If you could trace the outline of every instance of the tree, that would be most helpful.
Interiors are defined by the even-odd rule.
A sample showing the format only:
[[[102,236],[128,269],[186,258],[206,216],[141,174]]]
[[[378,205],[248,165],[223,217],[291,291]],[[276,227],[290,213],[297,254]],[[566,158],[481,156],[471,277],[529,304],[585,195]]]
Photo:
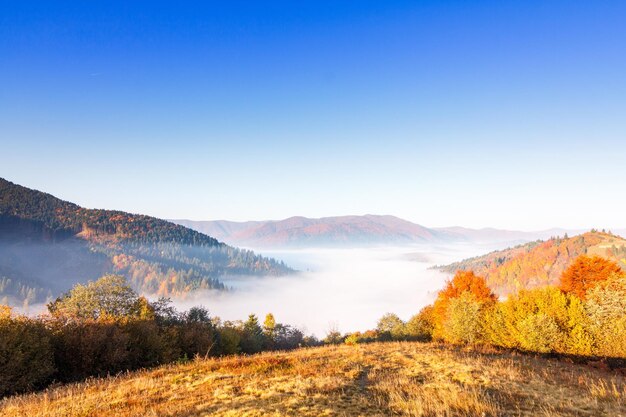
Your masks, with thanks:
[[[482,330],[483,314],[482,303],[476,300],[469,291],[461,293],[461,296],[451,299],[447,305],[446,319],[443,324],[442,338],[447,342],[455,344],[474,344],[482,340]]]
[[[387,313],[378,321],[377,326],[377,330],[380,335],[381,339],[385,340],[399,340],[403,338],[405,333],[405,323],[395,314],[391,313]]]
[[[437,298],[433,306],[433,325],[434,323],[433,336],[442,340],[444,332],[444,324],[447,318],[448,310],[448,306],[451,300],[458,298],[467,293],[469,297],[476,301],[482,305],[491,305],[496,302],[496,297],[486,284],[485,278],[475,275],[473,271],[465,271],[459,270],[455,275],[438,294]]]
[[[176,326],[178,337],[178,345],[181,351],[181,356],[189,358],[198,356],[203,357],[208,357],[215,344],[216,332],[208,310],[202,307],[193,307],[183,315],[182,323]]]
[[[406,330],[407,336],[411,339],[421,341],[429,341],[432,339],[433,325],[433,306],[426,306],[417,314],[412,317],[406,324]]]
[[[562,292],[557,288],[551,286],[529,290],[522,290],[518,294],[510,296],[506,301],[499,302],[486,312],[483,327],[485,332],[486,340],[493,345],[509,348],[516,348],[536,352],[553,352],[589,355],[591,351],[592,340],[588,331],[587,315],[581,300],[576,296]]]
[[[207,309],[201,306],[196,306],[189,309],[189,310],[185,315],[185,321],[188,323],[206,323],[211,324],[211,318]]]
[[[264,321],[263,328],[263,332],[265,336],[266,346],[268,349],[272,349],[275,347],[276,337],[276,330],[277,324],[275,319],[272,313],[268,313]]]
[[[0,305],[0,398],[6,395],[30,390],[42,386],[49,381],[54,371],[54,354],[49,335],[42,322],[19,316],[13,316],[9,307]]]
[[[594,344],[594,354],[601,356],[617,357],[626,358],[626,277],[621,277],[605,281],[588,291],[585,308],[590,318],[590,323],[589,330],[593,336]]]
[[[342,335],[339,331],[336,323],[330,323],[329,328],[323,341],[326,344],[338,344],[342,343],[344,339]]]
[[[243,337],[241,341],[241,348],[244,353],[256,353],[261,351],[263,346],[264,337],[263,336],[263,330],[259,324],[257,317],[253,314],[250,314],[248,318],[243,325]]]
[[[116,275],[106,275],[95,281],[84,285],[78,284],[67,293],[48,305],[48,309],[52,315],[59,317],[66,317],[78,319],[93,319],[139,317],[141,310],[141,303],[138,295],[128,284],[124,277]]]
[[[560,282],[560,289],[565,292],[574,294],[584,300],[588,291],[600,283],[607,280],[612,277],[624,276],[624,273],[618,264],[610,260],[597,256],[589,257],[585,255],[581,255],[563,272]]]

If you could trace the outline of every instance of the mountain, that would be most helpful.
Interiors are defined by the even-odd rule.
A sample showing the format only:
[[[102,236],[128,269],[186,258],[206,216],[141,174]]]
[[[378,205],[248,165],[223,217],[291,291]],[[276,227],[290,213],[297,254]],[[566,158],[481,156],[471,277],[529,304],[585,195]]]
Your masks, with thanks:
[[[282,220],[235,222],[223,220],[211,221],[172,220],[173,222],[216,237],[221,240],[239,246],[260,248],[277,247],[337,246],[345,245],[358,246],[389,244],[471,242],[503,242],[509,244],[516,244],[563,234],[564,230],[554,229],[537,232],[525,232],[501,230],[489,228],[483,229],[472,229],[459,227],[437,228],[429,228],[391,215],[366,215],[362,216],[344,216],[319,218],[293,217]]]
[[[48,194],[21,186],[0,178],[0,302],[40,302],[58,295],[76,283],[94,279],[106,273],[124,274],[136,289],[144,293],[167,296],[184,294],[195,289],[224,289],[220,277],[228,275],[277,275],[292,272],[284,263],[256,255],[252,252],[231,247],[207,235],[167,221],[148,216],[108,210],[86,209]]]
[[[516,291],[522,288],[531,288],[558,283],[561,274],[576,257],[585,254],[602,256],[614,260],[619,263],[622,268],[626,268],[626,239],[610,233],[592,231],[573,237],[553,238],[546,241],[537,241],[498,251],[492,252],[486,255],[472,258],[448,265],[435,268],[452,274],[458,270],[472,270],[476,273],[485,277],[490,288],[500,295],[505,295]]]
[[[386,243],[407,243],[439,241],[445,238],[445,233],[424,227],[393,216],[365,215],[363,216],[348,216],[328,217],[315,219],[298,216],[278,221],[245,222],[211,221],[201,221],[175,220],[176,223],[198,230],[211,230],[221,239],[228,242],[250,247],[333,246],[350,244],[355,245],[368,245]]]

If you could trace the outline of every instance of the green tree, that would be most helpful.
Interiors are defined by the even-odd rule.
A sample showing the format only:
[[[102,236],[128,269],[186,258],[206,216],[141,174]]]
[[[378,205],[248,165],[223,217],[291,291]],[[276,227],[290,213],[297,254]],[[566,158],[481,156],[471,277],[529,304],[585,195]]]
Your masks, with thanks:
[[[387,313],[380,318],[377,324],[377,330],[382,340],[400,340],[404,338],[405,334],[405,323],[395,314],[391,313]]]
[[[48,305],[49,312],[54,316],[81,319],[94,319],[138,317],[142,314],[142,303],[138,295],[128,284],[124,277],[116,275],[106,275],[95,281],[84,285],[78,284],[67,293]]]
[[[255,314],[250,314],[248,318],[243,325],[243,337],[241,341],[241,348],[244,353],[256,353],[261,351],[263,346],[264,339],[263,334],[263,330],[259,324],[258,319]]]

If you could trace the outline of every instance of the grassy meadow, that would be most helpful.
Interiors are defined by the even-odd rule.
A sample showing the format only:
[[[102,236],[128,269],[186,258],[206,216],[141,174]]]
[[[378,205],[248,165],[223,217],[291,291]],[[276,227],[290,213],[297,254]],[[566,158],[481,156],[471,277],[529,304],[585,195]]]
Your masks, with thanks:
[[[10,397],[0,402],[0,415],[8,417],[26,416],[35,417],[99,416],[107,417],[154,416],[380,416],[388,415],[429,416],[626,416],[626,378],[618,373],[560,360],[494,350],[478,350],[433,343],[391,342],[356,345],[327,346],[286,352],[273,352],[193,361],[51,388],[39,393]]]

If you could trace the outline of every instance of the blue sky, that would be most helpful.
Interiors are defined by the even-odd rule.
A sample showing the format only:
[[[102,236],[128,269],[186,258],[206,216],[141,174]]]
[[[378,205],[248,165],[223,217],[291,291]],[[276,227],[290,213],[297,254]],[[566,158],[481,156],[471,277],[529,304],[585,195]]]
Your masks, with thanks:
[[[567,1],[450,1],[377,2],[363,1],[211,2],[70,2],[0,1],[0,176],[89,207],[112,208],[170,218],[239,220],[369,213],[393,214],[430,226],[456,225],[530,229],[553,227],[624,227],[626,156],[626,3],[617,1],[589,2]]]

